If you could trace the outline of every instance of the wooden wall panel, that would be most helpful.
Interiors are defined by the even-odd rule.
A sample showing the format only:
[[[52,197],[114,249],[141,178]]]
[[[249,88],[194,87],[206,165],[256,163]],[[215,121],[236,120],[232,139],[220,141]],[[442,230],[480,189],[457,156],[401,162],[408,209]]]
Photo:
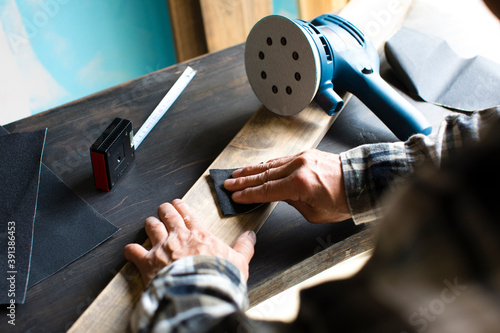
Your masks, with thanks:
[[[272,0],[200,0],[206,39],[209,52],[213,52],[244,42],[251,29],[258,20],[263,17],[272,14]]]
[[[297,0],[298,9],[300,18],[306,20],[310,20],[320,15],[342,9],[348,2],[350,0]]]
[[[206,53],[208,52],[200,4],[199,0],[166,0],[169,7],[170,18],[176,52],[177,62],[182,62]]]

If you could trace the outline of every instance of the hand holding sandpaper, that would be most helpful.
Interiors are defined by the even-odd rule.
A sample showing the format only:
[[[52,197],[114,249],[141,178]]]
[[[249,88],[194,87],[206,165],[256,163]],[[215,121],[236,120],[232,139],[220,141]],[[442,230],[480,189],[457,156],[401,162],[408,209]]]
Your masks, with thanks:
[[[285,201],[297,209],[309,222],[318,223],[340,221],[348,219],[350,215],[345,194],[339,155],[329,153],[316,150],[309,150],[300,154],[274,159],[265,163],[247,167],[233,172],[232,177],[226,180],[214,179],[215,187],[224,187],[228,193],[234,192],[231,197],[232,202],[244,207],[250,204],[277,201]],[[224,207],[220,208],[224,211]]]
[[[223,216],[227,217],[230,216],[238,215],[250,212],[257,208],[261,206],[261,204],[240,204],[233,201],[231,197],[232,192],[228,191],[224,186],[224,181],[231,178],[234,171],[238,169],[210,169],[209,172],[213,182],[219,206]]]

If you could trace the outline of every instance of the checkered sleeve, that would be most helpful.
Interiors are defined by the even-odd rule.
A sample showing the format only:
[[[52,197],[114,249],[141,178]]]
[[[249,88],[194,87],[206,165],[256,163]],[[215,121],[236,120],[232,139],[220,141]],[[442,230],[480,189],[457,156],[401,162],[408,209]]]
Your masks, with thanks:
[[[176,261],[159,272],[142,295],[131,317],[131,327],[133,332],[166,332],[177,331],[198,332],[207,331],[228,315],[240,310],[244,311],[248,305],[246,283],[239,269],[226,259],[213,256],[200,256],[186,257]]]
[[[420,134],[412,136],[407,142],[368,144],[341,153],[341,158],[346,194],[353,219],[357,224],[375,221],[382,217],[384,209],[381,198],[388,192],[393,192],[399,183],[414,172],[419,165],[430,164],[438,168],[443,160],[452,156],[462,149],[478,142],[488,129],[490,124],[500,117],[500,107],[477,111],[470,116],[463,114],[453,114],[446,117],[438,129],[429,136],[425,136]]]

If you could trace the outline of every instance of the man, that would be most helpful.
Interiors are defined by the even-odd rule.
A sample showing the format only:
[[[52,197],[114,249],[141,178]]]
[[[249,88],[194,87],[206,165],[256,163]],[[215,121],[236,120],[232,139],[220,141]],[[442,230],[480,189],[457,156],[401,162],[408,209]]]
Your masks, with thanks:
[[[338,155],[313,150],[235,171],[233,180],[226,181],[225,187],[232,192],[235,202],[246,203],[283,200],[292,205],[313,224],[340,221],[350,217],[357,223],[364,223],[384,217],[374,255],[361,272],[352,279],[324,284],[302,292],[300,313],[292,324],[252,321],[242,313],[247,305],[246,286],[248,267],[256,240],[254,232],[243,233],[231,248],[204,229],[185,203],[179,200],[161,205],[158,210],[158,218],[148,217],[144,227],[154,247],[149,251],[136,244],[129,244],[124,251],[125,257],[137,266],[147,287],[132,317],[132,329],[139,331],[227,331],[288,332],[292,331],[409,332],[447,332],[500,331],[500,287],[500,216],[497,210],[500,160],[500,107],[478,112],[471,116],[455,115],[446,118],[436,134],[428,137],[417,135],[405,142],[365,145]],[[400,195],[381,206],[380,195],[398,186]],[[411,178],[404,185],[396,186],[400,178]],[[491,3],[491,9],[499,9],[498,3]]]

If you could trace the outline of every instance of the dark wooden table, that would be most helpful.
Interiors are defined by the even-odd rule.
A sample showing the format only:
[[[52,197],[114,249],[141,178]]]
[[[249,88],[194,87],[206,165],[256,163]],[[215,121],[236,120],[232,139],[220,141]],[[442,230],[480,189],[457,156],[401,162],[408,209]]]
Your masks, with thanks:
[[[112,223],[122,229],[114,237],[56,274],[28,290],[26,304],[17,306],[15,331],[26,332],[61,332],[67,330],[125,263],[122,253],[123,246],[131,242],[143,243],[146,238],[143,228],[144,218],[155,214],[159,204],[183,196],[250,117],[260,106],[247,81],[243,63],[243,44],[235,47],[173,66],[51,110],[5,126],[11,132],[30,131],[48,128],[48,132],[43,161],[77,193],[99,211]],[[307,222],[292,208],[281,202],[259,232],[255,256],[251,263],[249,286],[251,299],[254,304],[348,257],[366,250],[372,246],[372,231],[364,226],[356,226],[350,221],[335,224],[313,225]],[[182,72],[187,64],[199,72],[182,95],[138,149],[134,165],[110,193],[95,190],[88,148],[115,116],[132,120],[136,131]],[[324,151],[339,152],[364,143],[396,140],[393,134],[368,110],[353,97],[318,147]],[[418,103],[420,108],[434,125],[440,122],[445,111],[429,104]],[[0,331],[6,332],[12,329],[5,320],[0,320]],[[0,309],[0,316],[5,317],[6,309]],[[384,71],[387,78],[392,82],[390,72]]]

